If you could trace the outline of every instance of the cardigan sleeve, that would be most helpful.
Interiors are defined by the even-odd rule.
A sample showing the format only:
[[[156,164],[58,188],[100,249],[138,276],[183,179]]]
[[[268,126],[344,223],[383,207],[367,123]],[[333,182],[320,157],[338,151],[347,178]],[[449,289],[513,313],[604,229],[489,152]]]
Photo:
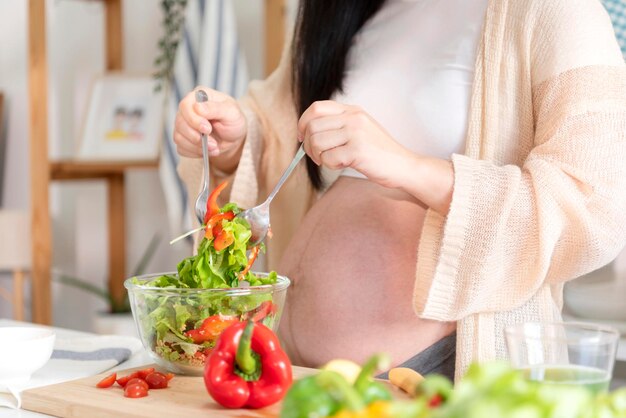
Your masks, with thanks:
[[[626,80],[626,70],[613,35],[610,45],[596,43],[607,33],[608,18],[596,7],[597,1],[577,0],[583,7],[558,16],[559,10],[546,10],[537,23],[537,28],[550,22],[550,36],[534,35],[530,56],[533,80],[542,80],[531,89],[534,130],[533,147],[521,165],[498,165],[493,162],[456,155],[451,158],[456,176],[450,210],[446,218],[429,210],[424,226],[418,254],[417,275],[414,298],[415,311],[423,317],[440,320],[456,320],[476,313],[506,311],[519,307],[532,298],[543,285],[561,283],[591,271],[611,261],[626,244]],[[591,23],[585,26],[584,15]]]

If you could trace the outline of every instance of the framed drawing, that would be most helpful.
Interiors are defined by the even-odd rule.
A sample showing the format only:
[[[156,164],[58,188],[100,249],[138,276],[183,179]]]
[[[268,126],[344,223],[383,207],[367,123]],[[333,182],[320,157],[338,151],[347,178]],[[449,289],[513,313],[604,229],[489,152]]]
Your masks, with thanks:
[[[77,158],[83,160],[112,160],[116,161],[133,160],[156,160],[159,153],[159,147],[163,126],[163,93],[154,91],[155,81],[151,76],[133,76],[121,74],[113,74],[98,78],[94,83],[83,128]]]

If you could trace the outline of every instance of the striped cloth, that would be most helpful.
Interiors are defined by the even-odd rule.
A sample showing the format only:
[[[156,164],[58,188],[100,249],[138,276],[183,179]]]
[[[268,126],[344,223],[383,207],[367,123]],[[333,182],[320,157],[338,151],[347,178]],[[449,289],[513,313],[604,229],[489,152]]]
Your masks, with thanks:
[[[615,30],[616,36],[625,57],[626,57],[626,0],[603,0],[604,5],[609,13]]]
[[[95,375],[108,370],[125,362],[142,352],[142,344],[139,338],[113,335],[99,336],[93,336],[84,337],[57,338],[52,352],[51,359],[26,382],[18,385],[8,385],[2,381],[2,376],[0,376],[0,408],[5,407],[16,409],[21,408],[21,398],[20,393],[24,390],[63,382]]]
[[[234,97],[239,97],[244,93],[248,83],[248,76],[245,58],[239,46],[233,0],[188,0],[182,41],[178,48],[174,68],[174,76],[168,93],[160,167],[160,178],[165,195],[171,232],[177,235],[190,229],[192,224],[191,212],[188,208],[187,192],[176,172],[178,157],[172,135],[178,104],[183,97],[198,85],[203,85],[226,93]]]

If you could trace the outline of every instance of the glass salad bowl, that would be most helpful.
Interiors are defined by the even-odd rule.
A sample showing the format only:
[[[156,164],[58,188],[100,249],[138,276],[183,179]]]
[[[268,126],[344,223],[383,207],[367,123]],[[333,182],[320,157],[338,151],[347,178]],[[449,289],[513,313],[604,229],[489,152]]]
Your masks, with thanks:
[[[285,301],[286,292],[290,282],[286,277],[278,276],[274,284],[254,286],[243,286],[231,288],[214,288],[208,289],[192,288],[156,287],[146,284],[163,275],[163,273],[135,277],[126,280],[124,284],[127,290],[134,319],[143,344],[157,364],[174,373],[189,375],[203,375],[206,357],[211,353],[217,339],[223,330],[235,322],[250,319],[262,323],[276,332]],[[268,277],[268,273],[255,273],[259,277]],[[175,277],[178,273],[164,273]]]

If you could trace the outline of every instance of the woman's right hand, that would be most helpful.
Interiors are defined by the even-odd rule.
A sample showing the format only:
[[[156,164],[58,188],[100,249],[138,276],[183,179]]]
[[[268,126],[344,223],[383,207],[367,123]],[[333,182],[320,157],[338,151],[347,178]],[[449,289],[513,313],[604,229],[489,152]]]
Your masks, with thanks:
[[[208,95],[208,102],[197,103],[195,97],[195,90],[187,94],[180,104],[176,117],[173,138],[177,147],[177,151],[182,157],[202,158],[201,134],[207,135],[209,156],[214,157],[221,155],[226,156],[241,148],[247,133],[247,121],[241,109],[235,99],[221,92],[200,86],[195,89],[203,89]]]

